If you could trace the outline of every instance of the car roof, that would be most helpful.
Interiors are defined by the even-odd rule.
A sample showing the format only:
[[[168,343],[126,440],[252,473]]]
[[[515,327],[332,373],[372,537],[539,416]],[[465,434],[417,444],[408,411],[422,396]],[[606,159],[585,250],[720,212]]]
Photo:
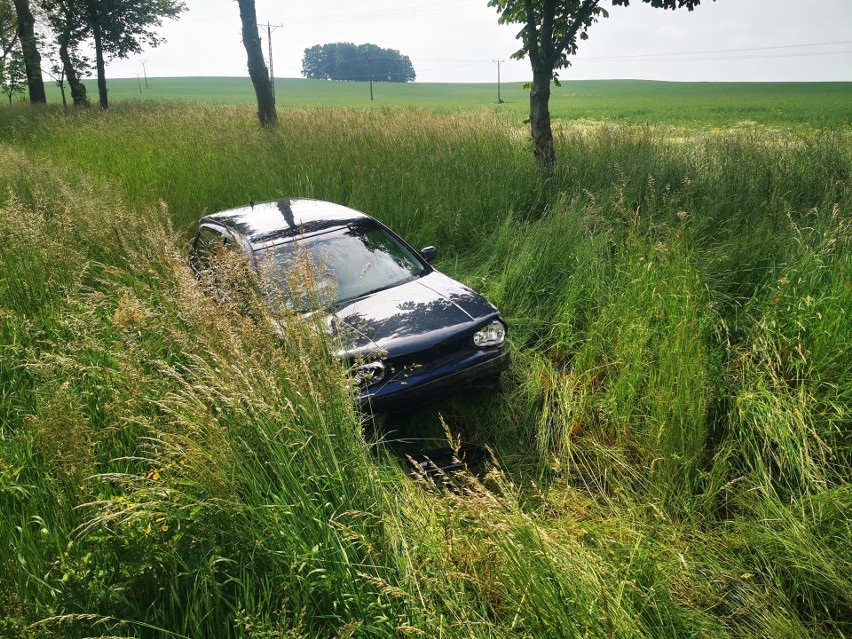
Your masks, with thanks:
[[[356,210],[331,202],[302,198],[288,198],[280,200],[258,203],[226,210],[205,216],[199,220],[199,225],[212,222],[222,225],[245,238],[253,248],[309,233],[343,227],[357,221],[372,220],[370,216]]]

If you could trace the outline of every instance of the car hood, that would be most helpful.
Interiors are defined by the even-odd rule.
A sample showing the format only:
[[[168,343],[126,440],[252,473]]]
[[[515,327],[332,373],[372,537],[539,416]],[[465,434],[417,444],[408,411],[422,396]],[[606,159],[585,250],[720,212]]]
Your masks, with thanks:
[[[472,334],[485,321],[498,315],[496,308],[475,291],[436,271],[407,283],[377,292],[354,301],[340,308],[328,318],[329,330],[343,341],[343,354],[353,357],[365,356],[377,350],[384,351],[391,357],[401,356],[430,347],[468,332]]]

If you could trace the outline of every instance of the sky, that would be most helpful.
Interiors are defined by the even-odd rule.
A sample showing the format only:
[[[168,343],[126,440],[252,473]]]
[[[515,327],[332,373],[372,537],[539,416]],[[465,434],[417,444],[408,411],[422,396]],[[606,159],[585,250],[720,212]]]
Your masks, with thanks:
[[[637,0],[627,7],[612,7],[604,0],[611,16],[592,26],[570,68],[560,72],[560,79],[641,79],[675,81],[852,81],[852,0],[705,0],[693,12],[656,10]],[[331,42],[373,43],[381,47],[396,49],[410,57],[419,82],[496,82],[499,59],[502,81],[524,81],[532,79],[528,60],[512,60],[510,56],[520,47],[515,37],[521,25],[498,25],[496,10],[487,6],[487,0],[317,0],[290,3],[283,0],[256,0],[258,23],[275,25],[272,37],[274,71],[277,78],[301,78],[301,61],[305,48]],[[159,32],[168,42],[139,56],[108,63],[107,77],[164,76],[247,76],[238,5],[234,0],[185,0],[188,10],[176,21],[166,21]],[[261,38],[265,52],[269,44],[265,28]]]

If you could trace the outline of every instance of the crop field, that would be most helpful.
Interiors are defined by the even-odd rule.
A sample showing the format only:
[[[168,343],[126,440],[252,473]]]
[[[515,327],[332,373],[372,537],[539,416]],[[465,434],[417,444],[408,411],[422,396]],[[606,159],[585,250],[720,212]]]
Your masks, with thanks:
[[[768,126],[814,128],[852,126],[852,83],[678,83],[647,81],[573,81],[566,79],[561,86],[552,88],[551,111],[555,119],[600,121],[637,124],[665,124],[691,127],[716,127],[747,126],[756,123]],[[370,102],[370,89],[368,83],[294,79],[277,79],[275,96],[280,107],[364,108],[423,108],[443,112],[474,111],[511,120],[518,125],[529,116],[529,93],[519,81],[501,83],[501,104],[497,104],[497,83],[467,84],[412,83],[374,83],[374,100]],[[231,77],[196,77],[192,78],[149,78],[147,89],[142,79],[116,79],[107,81],[111,99],[130,100],[178,100],[224,104],[253,104],[255,99],[249,78]],[[96,102],[97,88],[93,81],[87,81],[88,92]],[[53,86],[48,100],[60,102],[59,89]]]
[[[537,175],[522,118],[526,99],[516,86],[499,106],[484,88],[402,87],[394,102],[357,103],[300,81],[278,86],[280,127],[263,132],[235,80],[219,104],[196,81],[173,79],[156,100],[137,101],[115,80],[109,111],[14,105],[0,109],[0,638],[102,637],[271,639],[308,637],[837,638],[852,635],[852,164],[849,85],[699,85],[564,83],[555,106],[558,170],[546,184]],[[401,416],[368,418],[355,412],[344,372],[310,318],[289,316],[283,339],[272,326],[278,312],[258,296],[239,305],[213,302],[187,267],[188,240],[195,219],[207,212],[286,195],[336,201],[375,215],[417,247],[435,244],[439,269],[481,291],[502,310],[509,324],[513,362],[498,386]],[[483,442],[494,451],[487,477],[457,477],[449,488],[407,478],[394,454],[399,446],[443,439]],[[290,104],[286,87],[313,95]]]

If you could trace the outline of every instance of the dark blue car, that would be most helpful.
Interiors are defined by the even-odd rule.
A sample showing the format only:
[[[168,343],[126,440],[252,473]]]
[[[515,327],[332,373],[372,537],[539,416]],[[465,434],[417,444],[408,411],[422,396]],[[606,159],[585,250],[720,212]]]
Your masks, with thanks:
[[[383,224],[364,213],[332,203],[307,199],[286,199],[227,210],[200,219],[192,246],[192,265],[200,273],[209,263],[210,252],[223,244],[239,247],[257,269],[280,285],[291,306],[300,311],[325,310],[330,331],[341,338],[346,346],[340,357],[348,363],[360,402],[379,410],[396,409],[449,396],[456,392],[494,382],[508,365],[509,355],[505,345],[506,325],[498,310],[478,293],[437,271],[428,262],[437,254],[433,246],[417,252]],[[311,280],[308,289],[293,280]]]

